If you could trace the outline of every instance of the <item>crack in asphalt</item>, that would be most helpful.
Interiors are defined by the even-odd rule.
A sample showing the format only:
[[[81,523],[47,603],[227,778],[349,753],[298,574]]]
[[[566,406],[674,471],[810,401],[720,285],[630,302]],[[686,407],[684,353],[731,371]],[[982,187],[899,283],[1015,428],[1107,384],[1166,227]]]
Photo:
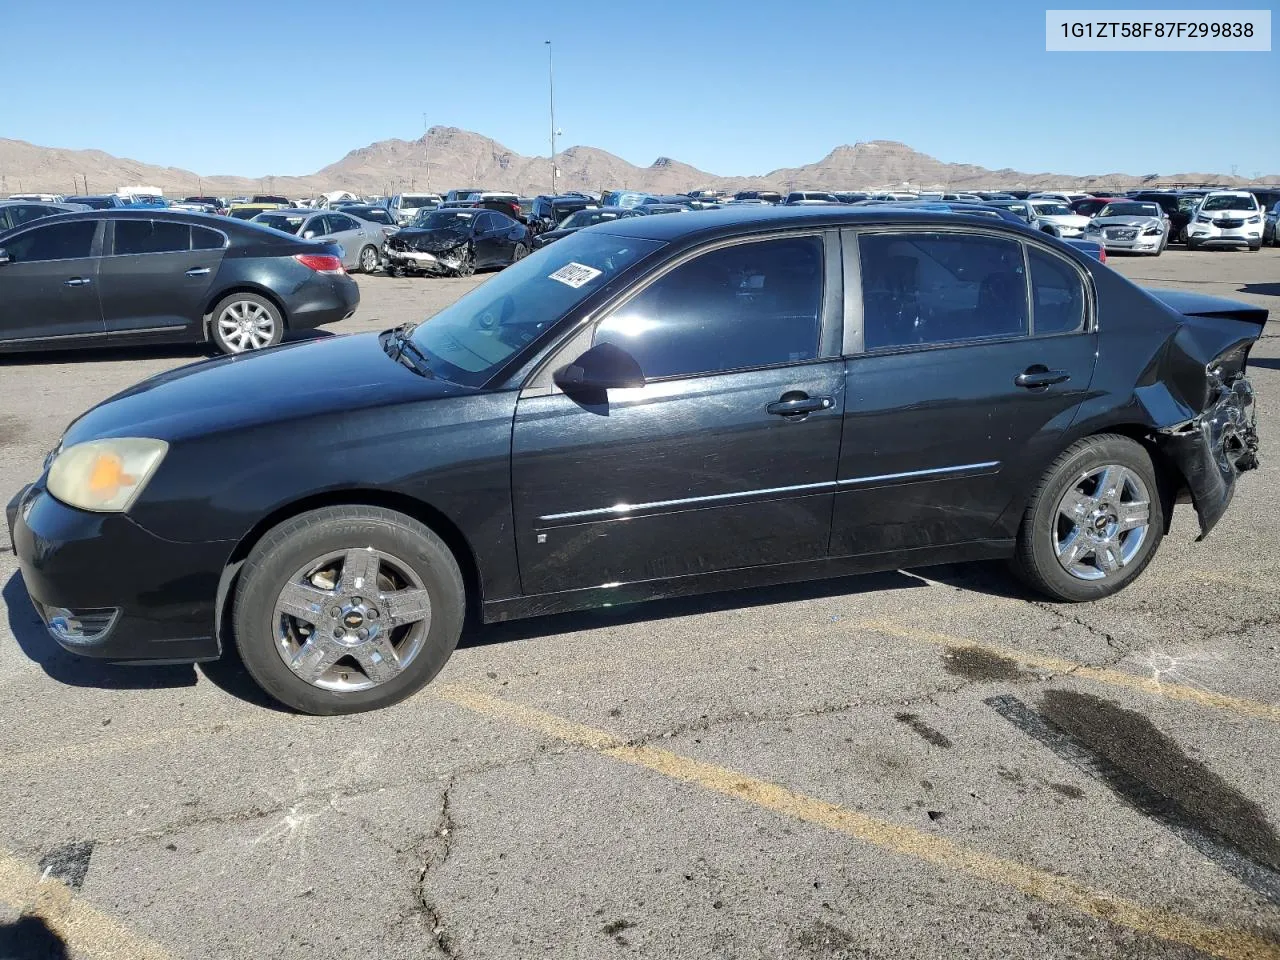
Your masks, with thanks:
[[[1082,628],[1092,635],[1103,639],[1109,647],[1122,652],[1127,657],[1133,650],[1117,638],[1110,632],[1091,623],[1079,615],[1065,612],[1057,605],[1044,601],[1033,599],[1026,600],[1030,605],[1047,613],[1065,623],[1073,624]]]
[[[438,905],[428,890],[427,877],[432,870],[437,870],[447,862],[452,851],[454,834],[456,827],[452,814],[452,792],[456,784],[456,777],[451,775],[443,792],[439,817],[433,832],[425,843],[415,889],[417,911],[425,918],[439,951],[450,960],[456,960],[461,956],[456,943],[445,925]]]

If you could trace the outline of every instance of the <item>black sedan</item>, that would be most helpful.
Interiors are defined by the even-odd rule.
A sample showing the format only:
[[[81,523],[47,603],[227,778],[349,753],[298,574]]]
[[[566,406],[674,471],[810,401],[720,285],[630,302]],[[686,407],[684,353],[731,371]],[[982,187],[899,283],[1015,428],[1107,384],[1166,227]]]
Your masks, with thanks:
[[[359,302],[359,289],[342,268],[340,250],[331,244],[308,242],[264,227],[217,217],[149,209],[104,209],[45,218],[0,234],[0,353],[145,343],[211,342],[223,353],[234,354],[278,344],[286,330],[311,328],[350,317]]]
[[[1212,297],[1142,289],[1062,242],[1022,226],[925,211],[832,207],[727,209],[694,216],[636,217],[578,232],[505,271],[422,323],[205,363],[152,378],[90,410],[70,426],[38,479],[8,505],[8,521],[26,587],[49,631],[68,651],[126,661],[209,660],[235,642],[251,674],[277,699],[309,713],[346,713],[395,703],[429,682],[450,658],[469,610],[487,622],[701,591],[945,562],[1008,557],[1033,588],[1062,602],[1100,599],[1128,585],[1152,561],[1178,497],[1188,492],[1207,534],[1227,508],[1239,473],[1255,465],[1254,399],[1244,368],[1267,311]]]
[[[486,210],[443,207],[421,213],[407,226],[388,238],[383,252],[389,271],[396,275],[426,273],[464,277],[473,274],[478,269],[507,266],[524,258],[531,250],[531,235],[526,226],[499,212]]]
[[[641,207],[632,209],[619,207],[592,207],[577,211],[564,218],[557,228],[537,235],[533,238],[533,247],[537,249],[561,239],[585,227],[609,221],[644,215],[649,212],[647,208]]]

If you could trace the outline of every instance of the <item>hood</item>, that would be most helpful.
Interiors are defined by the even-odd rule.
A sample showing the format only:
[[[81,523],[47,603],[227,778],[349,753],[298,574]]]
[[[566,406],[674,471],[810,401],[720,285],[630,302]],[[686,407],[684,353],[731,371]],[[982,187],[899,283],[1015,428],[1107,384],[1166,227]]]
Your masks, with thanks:
[[[1038,218],[1058,225],[1083,228],[1090,222],[1090,218],[1078,214],[1056,215],[1050,215],[1037,212]]]
[[[1160,225],[1161,219],[1156,217],[1134,215],[1136,216],[1114,216],[1103,218],[1094,218],[1091,222],[1100,227],[1128,226],[1144,228],[1153,225]]]
[[[1265,324],[1268,314],[1268,309],[1224,298],[1180,290],[1144,287],[1145,292],[1184,316],[1229,319],[1257,324],[1260,328]]]
[[[581,228],[570,228],[566,229],[549,230],[537,235],[537,239],[541,241],[543,244],[550,243],[568,236],[575,232]]]
[[[260,425],[474,392],[469,388],[422,376],[385,354],[377,333],[323,338],[280,346],[258,352],[200,362],[147,379],[91,409],[67,428],[65,445],[111,436],[141,436],[171,441],[226,430],[248,429]]]
[[[402,246],[402,248],[434,253],[452,249],[466,244],[469,240],[465,233],[453,230],[405,227],[399,230],[392,239],[393,246]]]

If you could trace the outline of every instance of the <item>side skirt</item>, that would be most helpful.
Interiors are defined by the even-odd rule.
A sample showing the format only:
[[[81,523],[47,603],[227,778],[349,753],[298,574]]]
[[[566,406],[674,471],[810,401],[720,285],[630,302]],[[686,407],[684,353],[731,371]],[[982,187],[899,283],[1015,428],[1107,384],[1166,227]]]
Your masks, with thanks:
[[[560,592],[490,601],[483,603],[483,621],[488,623],[654,600],[870,573],[941,564],[1008,558],[1013,554],[1015,541],[1011,539],[974,541],[942,547],[928,547],[849,557],[833,558],[757,567],[749,567],[683,577],[605,585]]]

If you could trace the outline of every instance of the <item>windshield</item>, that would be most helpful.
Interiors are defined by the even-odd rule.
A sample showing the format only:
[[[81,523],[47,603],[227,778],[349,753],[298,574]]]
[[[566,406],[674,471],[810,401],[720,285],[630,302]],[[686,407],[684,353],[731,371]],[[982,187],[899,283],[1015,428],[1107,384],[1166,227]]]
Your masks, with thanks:
[[[1038,214],[1044,216],[1057,216],[1070,215],[1071,211],[1065,204],[1056,202],[1035,202],[1033,205]]]
[[[612,211],[603,211],[596,209],[585,209],[567,216],[559,225],[559,229],[575,229],[590,226],[603,221],[618,219],[619,213]]]
[[[1203,202],[1202,210],[1207,212],[1212,211],[1241,210],[1257,210],[1256,201],[1252,195],[1246,196],[1234,195],[1220,195],[1207,197]]]
[[[1161,213],[1159,207],[1152,203],[1111,203],[1102,208],[1098,213],[1098,217],[1132,217],[1136,216],[1149,217],[1159,217]]]
[[[262,213],[254,217],[254,221],[283,232],[296,235],[305,220],[305,216],[293,216],[276,213]]]
[[[415,217],[411,225],[416,228],[445,230],[453,232],[466,232],[475,214],[470,211],[459,211],[455,210],[443,211],[423,208]]]
[[[411,338],[424,353],[432,372],[445,379],[469,386],[482,386],[503,364],[546,332],[567,311],[611,281],[622,270],[663,246],[657,241],[591,232],[578,232],[507,268],[447,308],[419,324]]]
[[[433,208],[439,206],[439,200],[434,197],[401,197],[401,209],[410,209]]]

